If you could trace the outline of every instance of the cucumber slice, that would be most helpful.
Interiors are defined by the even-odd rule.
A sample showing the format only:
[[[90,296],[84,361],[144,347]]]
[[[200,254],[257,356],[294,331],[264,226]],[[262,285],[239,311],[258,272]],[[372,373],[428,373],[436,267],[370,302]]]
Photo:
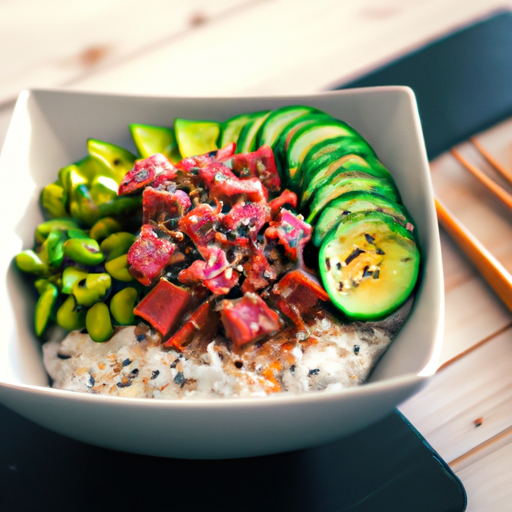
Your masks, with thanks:
[[[92,160],[101,168],[97,171],[102,175],[114,179],[118,186],[124,177],[133,167],[136,157],[129,151],[117,145],[94,139],[88,139],[87,144],[87,149]],[[89,165],[86,158],[81,162],[85,165]]]
[[[390,173],[378,159],[373,149],[366,140],[362,138],[346,137],[342,136],[326,140],[319,143],[312,147],[301,165],[301,174],[302,176],[301,185],[304,189],[308,187],[310,181],[317,173],[321,169],[340,158],[350,154],[356,155],[364,159],[375,172],[379,175],[386,178],[390,178]]]
[[[393,180],[388,171],[384,176],[380,170],[375,170],[366,160],[359,156],[354,154],[347,154],[342,156],[333,162],[319,169],[310,179],[306,186],[303,187],[303,191],[301,199],[301,205],[307,204],[317,190],[321,189],[324,185],[328,184],[333,175],[341,171],[347,172],[348,171],[360,171],[373,176],[393,182]]]
[[[249,153],[254,151],[257,149],[256,144],[256,136],[259,129],[263,123],[270,113],[270,111],[259,112],[259,115],[252,120],[247,123],[242,129],[239,136],[237,144],[236,153],[239,154]]]
[[[310,213],[306,222],[312,224],[315,219],[328,204],[338,197],[349,192],[356,191],[365,191],[374,192],[385,197],[394,202],[400,203],[399,193],[394,184],[388,181],[363,172],[354,172],[346,171],[341,167],[337,172],[325,186],[316,192],[310,207]]]
[[[321,247],[319,255],[321,277],[325,288],[332,301],[348,318],[356,320],[374,320],[384,317],[398,308],[407,298],[414,288],[418,277],[420,256],[416,243],[408,231],[395,221],[392,217],[381,212],[372,211],[351,214],[340,224],[337,230],[327,237]]]
[[[238,143],[239,136],[241,131],[246,124],[261,116],[263,112],[255,112],[251,113],[246,113],[235,116],[229,119],[221,124],[221,134],[218,143],[219,148],[221,148],[232,142]]]
[[[317,144],[325,140],[341,136],[357,138],[358,140],[362,139],[358,132],[343,121],[332,119],[333,120],[320,121],[309,126],[304,126],[294,134],[289,143],[287,154],[287,164],[289,183],[294,185],[296,190],[300,184],[300,178],[301,174],[299,171],[300,167],[308,152]]]
[[[189,120],[176,118],[174,127],[180,153],[183,158],[208,153],[218,149],[217,142],[221,130],[220,125],[217,121],[201,120]]]
[[[178,163],[182,158],[179,149],[174,130],[171,128],[140,124],[130,124],[129,126],[132,137],[137,150],[141,158],[147,158],[156,153],[164,154],[172,163]]]
[[[320,113],[312,113],[299,118],[288,124],[282,131],[277,141],[274,146],[274,154],[276,163],[280,172],[283,185],[285,184],[287,174],[285,171],[287,163],[287,158],[286,156],[289,143],[294,134],[303,127],[307,126],[316,122],[319,120],[325,120],[332,119],[328,114]]]
[[[373,192],[357,191],[353,191],[345,194],[332,201],[328,205],[322,212],[315,226],[312,241],[315,246],[319,247],[322,243],[324,239],[332,229],[335,229],[344,218],[352,213],[364,211],[380,211],[391,216],[399,223],[405,227],[410,231],[413,227],[411,218],[405,207],[389,200],[383,196]]]
[[[314,113],[321,114],[325,114],[325,113],[313,107],[297,105],[278,108],[269,114],[257,133],[257,148],[266,145],[274,148],[282,131],[291,123],[297,119],[306,115]]]

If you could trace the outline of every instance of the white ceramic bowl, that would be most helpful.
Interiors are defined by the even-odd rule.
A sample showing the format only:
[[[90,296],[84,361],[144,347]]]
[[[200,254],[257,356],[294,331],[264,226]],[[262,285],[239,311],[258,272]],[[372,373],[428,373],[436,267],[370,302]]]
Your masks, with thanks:
[[[2,232],[0,308],[3,334],[0,340],[0,401],[20,414],[47,428],[82,441],[110,448],[151,455],[187,458],[227,458],[259,455],[304,448],[331,441],[360,429],[385,416],[398,404],[416,392],[436,368],[443,328],[443,288],[439,238],[428,166],[415,99],[411,90],[403,87],[383,87],[299,96],[234,98],[179,98],[112,95],[53,90],[25,91],[19,97],[0,160]],[[411,316],[365,385],[330,394],[318,392],[299,396],[284,395],[249,399],[217,399],[197,401],[164,401],[81,394],[49,388],[42,362],[40,344],[32,332],[33,300],[27,285],[13,267],[12,258],[21,250],[32,246],[34,229],[42,219],[38,203],[41,187],[55,179],[58,169],[86,155],[86,138],[92,137],[133,148],[127,125],[134,122],[169,126],[175,117],[224,120],[237,113],[276,108],[286,104],[305,104],[314,106],[350,123],[366,137],[394,176],[404,201],[417,223],[423,257],[423,278]]]

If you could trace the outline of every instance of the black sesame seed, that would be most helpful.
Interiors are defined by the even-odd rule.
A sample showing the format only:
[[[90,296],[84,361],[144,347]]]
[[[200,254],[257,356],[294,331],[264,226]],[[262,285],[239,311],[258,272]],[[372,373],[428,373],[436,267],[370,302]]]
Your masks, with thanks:
[[[293,373],[295,372],[296,366],[297,365],[293,364],[290,367],[290,372]]]
[[[234,365],[239,369],[241,369],[243,367],[243,363],[240,361],[235,361]]]
[[[327,270],[330,271],[331,267],[330,264],[330,260],[331,259],[327,258],[325,260]]]
[[[320,371],[319,367],[314,369],[310,369],[308,373],[308,376],[318,375]]]
[[[122,362],[122,366],[125,367],[129,365],[132,361],[128,358],[126,359]]]
[[[90,388],[92,388],[94,386],[95,382],[95,380],[93,376],[89,374],[89,378],[87,383],[86,381],[86,386]]]
[[[160,373],[160,371],[158,370],[156,370],[152,372],[152,376],[151,376],[150,380],[153,380],[157,378]]]
[[[170,367],[171,369],[176,368],[177,365],[179,361],[179,357],[173,361],[170,365]]]
[[[339,282],[338,287],[338,291],[341,291],[339,292],[343,291],[343,288],[344,286],[342,282]]]
[[[373,244],[373,243],[375,239],[370,234],[366,233],[364,235],[366,239],[369,244]]]
[[[365,252],[365,251],[359,248],[356,248],[345,260],[345,264],[348,265],[356,258],[361,254]]]
[[[342,266],[340,262],[337,262],[336,265],[337,269],[340,270],[341,270]]]
[[[369,271],[369,266],[365,266],[363,270],[363,274],[362,277],[368,277],[372,276],[373,272],[371,271]]]
[[[186,378],[185,378],[183,373],[182,372],[178,372],[174,378],[174,382],[178,385],[181,385],[182,388],[186,382]]]
[[[373,279],[379,279],[380,275],[380,270],[377,270],[373,272]]]
[[[381,255],[385,255],[385,253],[381,248],[377,248],[376,250],[377,254]]]
[[[145,334],[139,334],[136,338],[137,341],[140,342],[144,341],[145,339]]]
[[[131,373],[132,376],[136,376],[139,372],[139,370],[140,369],[136,368],[132,370]]]
[[[360,350],[360,349],[359,345],[354,345],[354,354],[357,354],[355,355],[359,354]]]
[[[122,388],[128,387],[130,386],[132,382],[131,380],[127,380],[127,381],[117,383],[117,387]]]
[[[71,358],[71,356],[70,355],[62,354],[58,352],[57,355],[58,358],[62,360],[65,360]]]

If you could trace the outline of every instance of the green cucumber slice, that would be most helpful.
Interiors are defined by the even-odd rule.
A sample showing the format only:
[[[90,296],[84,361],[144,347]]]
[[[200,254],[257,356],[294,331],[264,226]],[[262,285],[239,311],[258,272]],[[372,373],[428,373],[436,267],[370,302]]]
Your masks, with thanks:
[[[356,172],[346,171],[341,167],[337,172],[325,186],[316,192],[310,206],[310,213],[306,221],[307,223],[312,224],[315,219],[330,202],[346,193],[353,191],[367,191],[377,193],[396,203],[400,203],[400,197],[395,185],[387,180],[382,179],[363,172]]]
[[[357,138],[358,140],[362,139],[358,132],[343,121],[332,119],[333,120],[319,121],[312,125],[303,127],[296,132],[291,139],[287,151],[287,170],[289,179],[289,183],[294,184],[296,189],[300,184],[300,167],[308,152],[317,144],[331,138],[343,136]]]
[[[333,119],[328,114],[320,113],[312,113],[299,118],[288,124],[282,131],[277,141],[274,146],[274,157],[280,173],[283,186],[286,186],[286,181],[287,173],[285,172],[287,163],[287,158],[286,156],[289,143],[294,134],[303,127],[307,126],[316,122],[319,120]]]
[[[239,136],[237,144],[236,153],[241,154],[252,152],[257,149],[256,144],[256,136],[259,129],[263,123],[270,113],[270,111],[259,112],[259,115],[252,120],[247,123],[242,129]]]
[[[291,123],[297,119],[306,115],[314,113],[319,114],[325,114],[325,113],[313,107],[298,105],[293,105],[279,108],[270,113],[269,115],[261,126],[257,134],[257,148],[266,145],[274,148],[278,141],[279,137],[284,129]]]
[[[373,161],[371,157],[365,159],[357,155],[349,153],[342,156],[328,165],[318,169],[315,174],[310,175],[308,183],[303,188],[301,203],[303,206],[309,202],[317,190],[321,189],[324,185],[328,184],[331,179],[337,172],[360,171],[393,183],[393,179],[387,170],[384,175],[380,168],[374,169],[367,160]]]
[[[174,127],[180,153],[183,158],[208,153],[218,149],[217,142],[221,130],[220,125],[217,121],[201,120],[189,120],[180,118],[176,118]]]
[[[325,238],[331,230],[336,228],[343,219],[352,213],[364,211],[380,211],[391,216],[399,223],[405,227],[410,231],[414,229],[411,218],[405,207],[394,202],[374,192],[358,191],[353,191],[345,194],[330,202],[320,215],[314,229],[312,241],[315,246],[319,247]]]
[[[141,158],[147,158],[156,153],[164,154],[172,163],[176,163],[182,160],[174,130],[171,128],[155,126],[143,124],[134,124],[129,125],[130,131],[136,148]]]
[[[390,216],[382,212],[372,211],[354,213],[347,217],[331,235],[327,237],[321,247],[319,255],[320,273],[324,286],[332,301],[349,318],[355,320],[375,320],[390,314],[404,302],[413,290],[419,274],[420,253],[416,244],[408,231]]]
[[[241,131],[246,124],[261,116],[263,112],[255,112],[251,113],[246,113],[235,116],[227,120],[221,124],[221,132],[218,143],[219,148],[221,148],[232,142],[238,143],[239,136]]]

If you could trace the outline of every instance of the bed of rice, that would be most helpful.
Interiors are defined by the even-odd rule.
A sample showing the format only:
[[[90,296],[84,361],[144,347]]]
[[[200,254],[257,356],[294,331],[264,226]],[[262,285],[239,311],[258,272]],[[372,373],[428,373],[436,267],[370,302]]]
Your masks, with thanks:
[[[387,326],[333,323],[324,318],[316,320],[310,327],[310,336],[306,341],[299,334],[284,344],[280,341],[274,346],[267,344],[237,353],[230,352],[225,340],[217,339],[205,344],[201,353],[189,354],[162,347],[159,338],[148,333],[142,334],[133,326],[119,329],[107,343],[94,343],[87,334],[76,331],[71,333],[62,341],[49,341],[43,347],[44,364],[52,380],[52,387],[80,392],[97,393],[128,397],[144,397],[162,399],[190,399],[264,396],[276,392],[302,393],[317,390],[335,390],[358,385],[365,381],[376,362],[391,342],[392,334]]]

